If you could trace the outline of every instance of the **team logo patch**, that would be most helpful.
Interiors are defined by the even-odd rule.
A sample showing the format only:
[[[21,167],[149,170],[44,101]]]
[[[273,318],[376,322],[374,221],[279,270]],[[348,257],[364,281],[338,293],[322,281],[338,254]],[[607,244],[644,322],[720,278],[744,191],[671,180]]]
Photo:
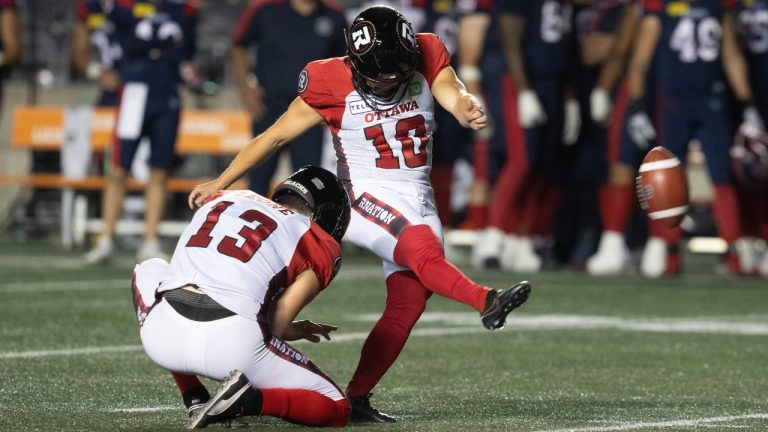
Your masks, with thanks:
[[[350,30],[350,42],[349,44],[352,52],[357,55],[362,55],[368,52],[373,47],[376,36],[376,32],[375,28],[371,22],[363,20],[353,24]]]
[[[420,95],[422,92],[422,86],[420,82],[416,81],[415,81],[410,84],[408,88],[408,92],[409,96],[414,97]]]
[[[308,72],[304,68],[301,72],[298,79],[298,89],[299,93],[303,93],[307,89],[309,80],[308,76]]]

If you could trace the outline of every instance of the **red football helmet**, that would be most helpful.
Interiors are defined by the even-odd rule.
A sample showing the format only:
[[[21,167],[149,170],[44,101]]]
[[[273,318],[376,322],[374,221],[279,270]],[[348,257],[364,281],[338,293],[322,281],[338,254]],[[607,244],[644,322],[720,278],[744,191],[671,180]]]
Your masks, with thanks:
[[[744,125],[738,129],[733,145],[730,150],[732,168],[735,178],[744,185],[748,186],[752,186],[768,185],[768,132]]]

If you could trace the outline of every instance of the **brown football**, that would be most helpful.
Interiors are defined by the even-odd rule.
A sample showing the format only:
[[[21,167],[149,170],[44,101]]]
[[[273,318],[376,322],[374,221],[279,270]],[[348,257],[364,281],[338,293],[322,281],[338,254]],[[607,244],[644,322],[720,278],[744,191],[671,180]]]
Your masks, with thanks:
[[[681,222],[687,212],[689,204],[688,187],[685,169],[682,163],[674,154],[664,147],[658,146],[649,151],[642,161],[636,181],[636,188],[638,200],[650,219],[660,221],[669,228],[677,227]]]

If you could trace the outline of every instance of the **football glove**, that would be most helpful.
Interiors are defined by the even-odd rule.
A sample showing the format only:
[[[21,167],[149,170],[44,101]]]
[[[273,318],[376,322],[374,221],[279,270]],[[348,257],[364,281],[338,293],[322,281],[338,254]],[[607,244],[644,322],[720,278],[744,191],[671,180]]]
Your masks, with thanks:
[[[765,126],[762,117],[756,107],[749,102],[743,110],[742,123],[739,128],[743,130],[748,134],[756,135],[765,130]]]
[[[593,121],[598,124],[604,124],[608,122],[612,109],[612,104],[609,93],[601,88],[597,87],[590,93],[590,114]]]
[[[651,143],[655,141],[656,137],[656,132],[650,118],[644,108],[642,102],[638,100],[630,101],[628,106],[626,126],[630,137],[637,146],[642,150],[648,149]]]
[[[518,94],[518,116],[520,125],[526,129],[544,124],[547,120],[546,115],[536,94],[533,90],[524,90]]]
[[[579,136],[582,122],[581,119],[580,107],[578,102],[575,98],[570,98],[565,101],[564,110],[563,142],[567,147],[575,144]]]

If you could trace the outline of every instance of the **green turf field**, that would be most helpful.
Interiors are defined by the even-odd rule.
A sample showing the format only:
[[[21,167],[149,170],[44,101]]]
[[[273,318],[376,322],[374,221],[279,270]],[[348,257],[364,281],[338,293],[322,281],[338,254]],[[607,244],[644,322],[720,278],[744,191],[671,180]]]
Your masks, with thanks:
[[[684,277],[650,281],[630,276],[597,279],[566,271],[526,276],[535,286],[528,304],[511,315],[506,328],[494,333],[482,329],[477,315],[464,306],[434,297],[401,357],[375,391],[374,405],[400,419],[392,425],[352,426],[353,430],[456,431],[617,431],[768,430],[768,281],[716,277],[711,257],[688,257],[690,273]],[[129,291],[132,263],[127,252],[111,267],[83,268],[78,253],[66,253],[47,243],[22,244],[0,239],[0,431],[38,431],[183,430],[185,412],[170,375],[151,363],[141,351]],[[340,325],[334,342],[297,346],[344,387],[353,372],[363,339],[383,307],[385,289],[379,263],[368,256],[348,256],[337,280],[301,316],[308,319]],[[470,272],[471,277],[495,287],[504,287],[522,275]],[[251,420],[250,428],[264,430],[305,429],[272,419]]]

